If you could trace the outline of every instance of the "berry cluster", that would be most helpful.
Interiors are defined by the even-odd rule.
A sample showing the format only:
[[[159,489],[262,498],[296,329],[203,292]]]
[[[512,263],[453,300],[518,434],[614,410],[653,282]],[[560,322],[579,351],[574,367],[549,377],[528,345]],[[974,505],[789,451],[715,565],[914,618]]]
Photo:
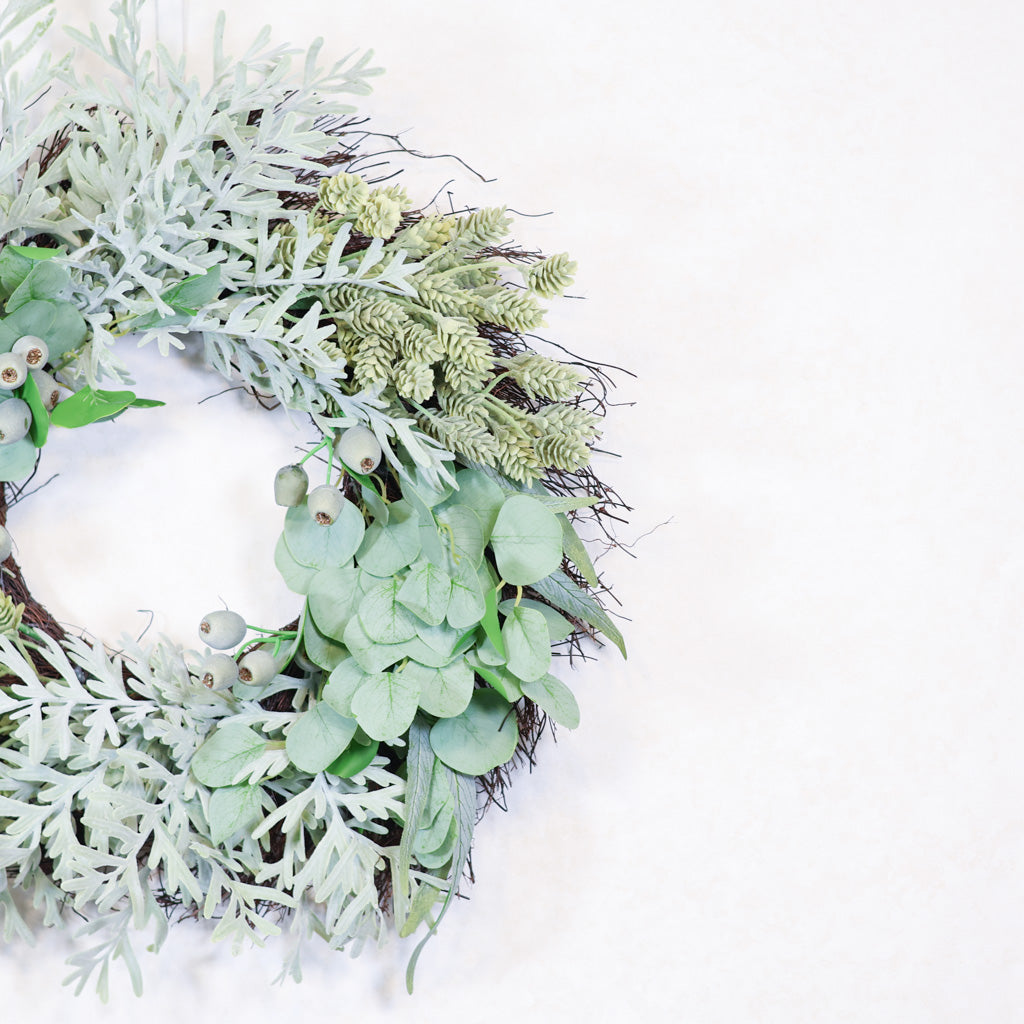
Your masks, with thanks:
[[[57,382],[45,368],[49,360],[49,347],[43,339],[33,335],[24,335],[17,340],[10,351],[0,356],[0,445],[13,444],[26,436],[31,428],[33,413],[24,393],[29,379],[47,413],[52,410],[61,398]]]

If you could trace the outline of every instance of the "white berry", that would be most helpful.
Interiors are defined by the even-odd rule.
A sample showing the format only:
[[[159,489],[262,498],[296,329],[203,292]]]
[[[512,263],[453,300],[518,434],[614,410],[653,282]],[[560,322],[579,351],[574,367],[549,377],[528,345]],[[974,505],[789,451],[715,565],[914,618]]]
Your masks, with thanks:
[[[382,448],[374,433],[363,425],[357,425],[342,432],[335,442],[334,447],[335,452],[346,466],[362,474],[370,473],[379,466],[382,456]]]
[[[37,336],[28,335],[20,338],[16,341],[12,349],[12,353],[21,356],[25,361],[29,369],[41,369],[48,362],[49,352],[46,342]]]
[[[329,485],[321,485],[310,492],[307,505],[310,514],[321,526],[330,526],[335,522],[340,514],[345,503],[345,498],[338,489]]]
[[[200,665],[198,672],[200,682],[208,688],[216,690],[222,689],[233,684],[238,678],[239,672],[237,663],[227,654],[220,653],[207,656]]]
[[[23,384],[28,374],[28,367],[24,357],[13,352],[0,355],[0,388],[8,390],[14,390]]]
[[[253,686],[262,686],[270,682],[277,674],[277,661],[271,653],[263,648],[259,648],[248,653],[240,660],[238,676],[242,683]]]
[[[30,375],[36,384],[45,409],[50,412],[60,402],[60,389],[58,383],[50,374],[43,370],[31,370]]]
[[[11,444],[24,438],[28,432],[31,424],[32,416],[30,408],[24,400],[17,398],[10,398],[0,403],[0,445]]]
[[[308,477],[304,469],[297,464],[283,467],[277,471],[274,486],[275,501],[280,507],[296,507],[300,505],[305,497],[308,489]]]
[[[227,610],[216,610],[207,614],[200,623],[199,630],[200,637],[208,646],[217,650],[224,650],[237,646],[243,639],[247,630],[246,624],[242,616],[235,612]]]
[[[13,542],[10,534],[5,527],[0,526],[0,562],[6,561],[11,556],[13,548]]]

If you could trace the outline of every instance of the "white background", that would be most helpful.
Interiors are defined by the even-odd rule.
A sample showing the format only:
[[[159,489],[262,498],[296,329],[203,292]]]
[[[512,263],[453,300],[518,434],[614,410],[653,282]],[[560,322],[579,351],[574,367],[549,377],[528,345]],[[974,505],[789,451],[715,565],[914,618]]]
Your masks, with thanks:
[[[624,542],[670,520],[634,548],[601,560],[628,614],[629,663],[611,653],[575,674],[584,724],[541,750],[541,769],[512,788],[509,814],[490,814],[478,831],[475,884],[423,956],[412,1002],[401,989],[406,945],[359,959],[313,956],[302,987],[270,988],[274,952],[231,955],[183,924],[160,959],[146,958],[147,994],[139,1003],[120,985],[108,1009],[64,992],[61,941],[0,950],[5,1019],[137,1021],[269,1019],[460,1022],[678,1020],[700,1024],[1021,1020],[1024,839],[1020,614],[1024,595],[1022,432],[1021,186],[1024,10],[1012,2],[688,3],[518,3],[229,0],[235,50],[259,23],[272,21],[277,40],[305,43],[320,31],[333,53],[371,46],[388,72],[362,107],[424,151],[457,153],[499,182],[476,188],[460,180],[459,199],[555,215],[517,222],[520,241],[579,259],[578,295],[550,315],[550,336],[590,356],[633,367],[603,445],[625,456],[599,468],[637,508]],[[226,397],[171,420],[149,412],[150,433],[89,440],[51,458],[61,477],[11,517],[30,582],[61,616],[101,631],[143,628],[139,607],[161,608],[159,627],[179,634],[221,596],[274,622],[282,600],[260,567],[279,524],[264,495],[295,438]],[[212,378],[140,365],[140,378],[180,405],[219,390]],[[212,15],[163,4],[162,36],[205,54]],[[103,7],[59,0],[60,17],[82,24]],[[455,172],[438,163],[421,176],[425,195]]]

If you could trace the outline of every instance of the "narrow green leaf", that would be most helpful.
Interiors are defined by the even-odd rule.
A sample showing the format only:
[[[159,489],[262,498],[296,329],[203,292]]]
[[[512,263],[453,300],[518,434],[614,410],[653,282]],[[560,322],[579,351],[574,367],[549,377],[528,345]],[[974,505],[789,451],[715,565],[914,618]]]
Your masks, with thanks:
[[[501,628],[498,616],[498,602],[499,588],[486,590],[485,596],[485,613],[482,620],[482,624],[486,635],[503,659],[507,657],[507,653],[501,633]]]
[[[577,568],[590,586],[596,588],[598,584],[598,579],[595,567],[583,542],[567,517],[559,516],[560,522],[563,534],[563,550],[565,555]]]
[[[86,386],[58,404],[51,414],[51,421],[54,425],[64,428],[78,428],[118,414],[131,405],[136,398],[135,394],[129,390],[111,391],[90,388]]]
[[[393,862],[392,884],[395,920],[400,932],[408,920],[411,882],[410,875],[413,842],[426,806],[435,760],[429,739],[429,728],[421,719],[415,719],[409,729],[406,769],[405,820],[397,858]]]
[[[566,497],[539,493],[530,495],[535,500],[539,502],[553,513],[562,513],[596,505],[604,499],[597,496],[574,497],[576,496]]]
[[[374,741],[366,746],[353,741],[349,746],[326,770],[330,774],[343,778],[352,778],[364,771],[372,762],[379,750],[379,741]]]
[[[482,661],[473,651],[465,657],[475,673],[492,687],[507,701],[511,703],[523,696],[520,681],[503,665],[490,665]]]
[[[522,598],[519,602],[520,607],[535,609],[543,615],[546,621],[550,640],[552,644],[557,643],[571,635],[574,629],[573,625],[553,608],[541,602],[526,598]],[[506,616],[510,614],[516,603],[514,599],[508,599],[498,604],[498,609],[501,614]]]
[[[54,258],[56,256],[65,254],[61,248],[46,248],[30,246],[12,245],[8,245],[4,251],[11,251],[27,258],[31,260],[40,261]]]
[[[21,396],[28,405],[32,415],[32,420],[28,436],[36,448],[42,448],[47,438],[50,418],[37,386],[35,379],[29,374],[20,390]]]
[[[533,589],[554,606],[561,609],[574,618],[582,620],[601,632],[613,643],[617,646],[625,659],[626,649],[622,635],[609,615],[597,602],[593,596],[582,590],[563,572],[559,570],[553,573],[548,577],[533,584]]]
[[[213,301],[221,290],[221,267],[219,263],[202,274],[193,275],[186,278],[163,293],[161,297],[169,306],[195,311]]]

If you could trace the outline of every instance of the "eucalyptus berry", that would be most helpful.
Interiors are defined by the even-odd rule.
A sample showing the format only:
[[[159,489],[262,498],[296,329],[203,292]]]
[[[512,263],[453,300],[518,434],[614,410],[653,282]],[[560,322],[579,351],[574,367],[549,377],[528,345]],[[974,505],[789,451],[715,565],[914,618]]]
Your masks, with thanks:
[[[13,548],[13,541],[11,536],[5,527],[0,526],[0,562],[6,561],[11,556]]]
[[[48,361],[49,357],[48,346],[44,340],[36,336],[26,335],[18,339],[13,346],[12,353],[20,356],[24,359],[29,370],[42,369]]]
[[[305,497],[308,489],[308,477],[305,471],[300,465],[295,464],[283,467],[277,471],[274,484],[275,501],[279,506],[288,507],[296,507],[300,505]]]
[[[247,626],[242,616],[235,612],[227,610],[217,610],[209,613],[204,617],[199,626],[199,633],[201,638],[208,646],[217,650],[223,650],[237,646],[243,639],[247,630]]]
[[[308,498],[307,505],[310,514],[319,525],[330,526],[335,522],[340,514],[345,503],[345,498],[338,489],[329,485],[321,485],[311,491]]]
[[[24,438],[28,432],[32,421],[32,414],[27,402],[19,398],[10,398],[0,403],[0,445],[12,444]]]
[[[362,424],[344,430],[334,443],[335,452],[346,466],[366,475],[376,469],[382,459],[382,448],[374,433]]]
[[[238,677],[243,684],[254,686],[262,686],[270,682],[277,674],[277,661],[270,652],[261,647],[246,654],[239,662]]]
[[[207,656],[200,665],[198,673],[201,684],[208,688],[216,690],[223,689],[231,685],[238,679],[239,673],[238,665],[233,658],[226,654],[218,653]]]
[[[0,388],[8,390],[14,390],[23,384],[28,374],[28,366],[24,357],[13,352],[0,355]]]
[[[50,374],[43,370],[30,370],[30,374],[36,385],[45,409],[51,412],[60,400],[60,389],[58,383]]]

